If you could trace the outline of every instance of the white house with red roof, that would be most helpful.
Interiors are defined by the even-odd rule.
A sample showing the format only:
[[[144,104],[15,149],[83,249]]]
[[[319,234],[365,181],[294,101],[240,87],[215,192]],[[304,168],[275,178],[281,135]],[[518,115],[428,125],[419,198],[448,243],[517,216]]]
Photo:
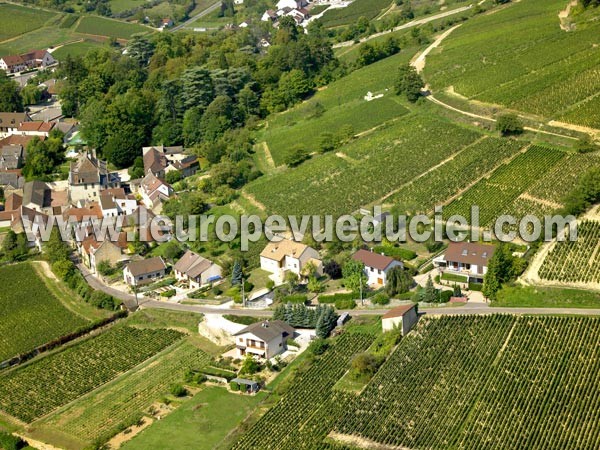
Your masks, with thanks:
[[[145,205],[149,208],[154,209],[160,206],[162,202],[167,200],[174,195],[174,189],[167,183],[161,180],[151,172],[148,172],[141,182],[139,191]]]
[[[351,257],[355,260],[362,262],[365,268],[365,274],[367,275],[368,279],[367,283],[372,286],[382,287],[386,285],[387,274],[393,267],[403,267],[403,263],[388,256],[364,249],[360,249]]]

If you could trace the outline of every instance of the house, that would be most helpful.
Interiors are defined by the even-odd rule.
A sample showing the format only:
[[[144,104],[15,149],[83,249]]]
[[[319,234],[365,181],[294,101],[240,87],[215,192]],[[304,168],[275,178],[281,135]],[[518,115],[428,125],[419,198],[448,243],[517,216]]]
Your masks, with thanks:
[[[97,266],[102,261],[107,261],[113,266],[122,260],[122,249],[116,244],[107,239],[99,243],[93,236],[88,236],[78,245],[80,254],[85,265],[94,273],[98,273]]]
[[[171,171],[179,171],[184,178],[195,174],[199,167],[198,158],[194,155],[186,155],[182,146],[176,146],[166,147],[162,146],[143,147],[142,151],[143,155],[144,173],[150,172],[160,179],[164,179],[167,173]]]
[[[282,10],[285,8],[296,9],[303,8],[308,5],[308,1],[304,0],[279,0],[276,6],[278,10]]]
[[[24,54],[18,55],[11,55],[0,58],[0,69],[4,70],[7,73],[14,73],[36,68],[44,68],[57,63],[57,62],[47,50],[35,50]]]
[[[35,137],[37,136],[27,136],[16,134],[11,134],[6,137],[0,139],[0,147],[7,145],[20,145],[27,149],[28,144],[34,139],[38,139],[44,141],[46,138],[43,136]]]
[[[0,187],[4,189],[5,197],[10,192],[18,191],[23,189],[25,183],[25,179],[21,175],[19,170],[15,171],[0,171]]]
[[[234,4],[236,5],[240,5],[244,4],[244,0],[234,0]]]
[[[287,350],[287,340],[294,338],[295,329],[285,322],[277,320],[273,321],[265,320],[265,321],[254,323],[234,334],[236,346],[240,357],[250,354],[258,356],[262,358],[269,359]]]
[[[466,242],[451,242],[444,254],[434,259],[433,264],[442,272],[447,272],[465,276],[465,282],[475,282],[479,283],[483,282],[483,278],[487,272],[488,264],[494,253],[495,249],[495,245]]]
[[[276,11],[272,10],[268,10],[262,15],[261,20],[262,21],[266,22],[271,21],[273,22],[277,20],[278,17]]]
[[[124,281],[131,286],[137,286],[152,283],[165,276],[166,272],[166,265],[161,257],[154,257],[152,258],[131,262],[123,269]]]
[[[23,123],[31,120],[30,116],[26,113],[22,113],[0,112],[0,137],[6,137],[12,134],[16,133],[17,129]]]
[[[157,208],[161,205],[162,202],[167,200],[174,194],[174,190],[170,185],[156,177],[152,172],[148,172],[146,176],[142,180],[140,184],[139,191],[146,206],[152,209]]]
[[[11,144],[0,147],[0,171],[19,169],[23,167],[25,156],[25,149],[22,145],[18,144]]]
[[[42,248],[41,228],[31,226],[35,223],[40,224],[40,227],[46,227],[49,219],[48,215],[39,212],[23,205],[12,214],[12,220],[10,226],[13,231],[17,234],[23,233],[27,233],[28,243],[29,247],[37,247],[41,252]]]
[[[363,263],[365,268],[365,273],[368,278],[367,284],[382,287],[386,285],[386,281],[387,273],[394,267],[403,267],[402,263],[388,256],[367,250],[361,249],[354,254],[352,258]]]
[[[54,127],[55,123],[53,122],[41,121],[38,120],[34,121],[30,121],[21,123],[14,134],[19,134],[23,136],[41,136],[48,137],[50,133]]]
[[[47,184],[38,180],[24,183],[23,192],[23,198],[22,202],[25,207],[40,212],[50,207],[51,201],[51,191]]]
[[[390,331],[396,328],[400,328],[404,337],[418,321],[418,316],[415,304],[409,304],[396,307],[392,309],[382,316],[382,327],[383,331]]]
[[[64,220],[73,223],[77,223],[79,228],[86,228],[100,222],[103,216],[100,205],[96,202],[91,202],[81,207],[74,207],[72,206],[65,209],[62,214]]]
[[[163,18],[161,21],[161,25],[160,27],[161,29],[168,28],[172,27],[174,24],[173,20],[169,18]]]
[[[14,215],[18,213],[18,211],[22,205],[22,196],[15,193],[12,193],[6,197],[4,206],[4,210],[0,211],[0,228],[10,227]]]
[[[99,201],[100,191],[111,188],[116,188],[120,187],[120,179],[117,173],[110,173],[107,168],[107,162],[97,159],[93,152],[85,152],[79,155],[78,159],[70,164],[68,181],[69,189],[69,200],[75,204],[81,201]]]
[[[173,268],[175,275],[178,280],[184,280],[189,282],[190,288],[197,289],[202,286],[221,279],[222,272],[222,268],[218,265],[207,259],[193,252],[188,250],[176,264]]]
[[[137,200],[132,196],[126,194],[124,188],[112,188],[101,191],[100,198],[100,205],[103,217],[110,217],[127,216],[133,214],[137,207]]]
[[[275,275],[279,280],[283,280],[285,271],[290,271],[298,275],[303,275],[303,271],[309,263],[313,263],[318,274],[322,274],[322,269],[323,265],[318,252],[314,249],[304,244],[288,239],[283,239],[278,242],[270,242],[260,254],[260,261],[261,269],[268,271]]]

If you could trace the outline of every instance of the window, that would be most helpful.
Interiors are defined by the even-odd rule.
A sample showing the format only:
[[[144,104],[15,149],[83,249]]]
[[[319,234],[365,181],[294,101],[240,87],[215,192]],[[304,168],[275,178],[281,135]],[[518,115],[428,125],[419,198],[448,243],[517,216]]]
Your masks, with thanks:
[[[239,339],[240,342],[243,342],[243,338],[241,336]]]

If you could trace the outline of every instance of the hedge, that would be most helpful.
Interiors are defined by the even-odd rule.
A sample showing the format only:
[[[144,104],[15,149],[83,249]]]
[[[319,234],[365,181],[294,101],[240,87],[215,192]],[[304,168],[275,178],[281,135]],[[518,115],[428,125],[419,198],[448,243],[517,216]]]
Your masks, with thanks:
[[[383,245],[381,246],[377,246],[373,248],[373,252],[374,251],[378,253],[382,253],[387,256],[391,257],[395,259],[403,260],[410,260],[414,259],[418,256],[414,251],[406,249],[400,247],[396,247],[387,245]]]
[[[209,366],[202,369],[201,373],[208,375],[224,378],[228,380],[229,381],[235,378],[236,378],[237,374],[234,372],[224,370]]]
[[[306,304],[308,300],[307,296],[303,294],[297,294],[293,295],[289,295],[284,297],[282,301],[282,303],[291,303]]]
[[[338,293],[331,295],[320,295],[318,299],[320,304],[333,304],[337,301],[348,300],[355,300],[358,296],[357,294],[352,292],[353,293]]]
[[[160,296],[163,297],[170,298],[176,295],[176,291],[175,289],[171,289],[161,293]]]
[[[481,283],[470,282],[469,285],[469,289],[473,291],[482,291],[483,287],[483,284]]]
[[[356,303],[354,299],[339,299],[335,301],[335,308],[338,309],[353,309],[356,307]]]

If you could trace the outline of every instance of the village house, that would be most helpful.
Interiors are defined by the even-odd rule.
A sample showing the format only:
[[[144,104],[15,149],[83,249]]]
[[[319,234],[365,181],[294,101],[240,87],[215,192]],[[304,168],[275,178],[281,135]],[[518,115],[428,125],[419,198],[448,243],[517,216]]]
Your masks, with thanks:
[[[0,58],[0,69],[4,70],[7,74],[15,73],[30,69],[38,68],[42,68],[42,69],[57,63],[56,59],[46,50],[36,50],[19,55],[13,55],[5,56]]]
[[[146,176],[142,180],[140,184],[139,191],[140,194],[144,203],[147,207],[152,209],[159,208],[163,202],[167,200],[174,194],[174,190],[170,185],[156,177],[152,172],[148,172]]]
[[[390,270],[395,267],[403,267],[402,263],[388,256],[364,249],[360,249],[351,257],[354,259],[363,263],[368,285],[373,286],[382,287],[386,285],[387,275]]]
[[[14,215],[18,214],[18,211],[22,205],[22,196],[15,193],[12,193],[5,197],[4,209],[0,211],[0,228],[10,227]]]
[[[117,173],[109,173],[106,161],[99,160],[94,153],[89,152],[85,152],[78,156],[77,161],[71,163],[68,180],[69,188],[69,201],[74,204],[83,201],[98,201],[101,191],[106,189],[121,187],[120,179]]]
[[[418,313],[414,304],[409,304],[396,307],[392,309],[382,316],[382,327],[383,331],[390,331],[396,328],[400,329],[402,333],[402,337],[406,335],[418,321]]]
[[[151,147],[143,147],[143,152],[144,174],[150,172],[158,178],[164,179],[167,173],[173,171],[178,171],[183,178],[193,175],[197,172],[199,166],[197,156],[185,154],[183,147],[179,146],[166,147],[164,146],[153,146]]]
[[[102,261],[107,261],[112,267],[123,259],[122,251],[121,247],[107,239],[99,243],[93,236],[89,236],[78,244],[78,250],[83,262],[93,273],[97,274],[98,272],[97,266]]]
[[[3,138],[15,133],[22,123],[26,122],[31,120],[30,116],[26,113],[0,112],[0,137]]]
[[[101,192],[100,197],[100,205],[103,217],[114,217],[132,215],[137,208],[137,200],[132,196],[126,194],[124,188],[110,188],[112,189],[107,189]]]
[[[312,262],[317,273],[322,274],[323,265],[318,251],[304,244],[288,239],[283,239],[278,242],[270,242],[260,254],[260,265],[262,269],[272,273],[281,282],[284,278],[284,274],[287,270],[298,275],[305,275],[306,266]]]
[[[207,259],[189,250],[177,261],[173,268],[174,273],[177,279],[187,281],[191,289],[197,289],[212,282],[219,281],[222,277],[222,268],[218,265]]]
[[[234,334],[235,342],[240,358],[248,354],[257,356],[265,359],[269,359],[287,350],[287,340],[294,338],[295,329],[285,322],[277,320],[273,321],[266,320],[261,322],[254,323]]]
[[[20,170],[4,171],[0,171],[0,186],[4,191],[5,197],[11,193],[20,191],[21,195],[25,182],[25,178],[21,176]]]
[[[21,123],[14,134],[19,134],[23,136],[39,136],[48,137],[56,124],[53,122],[41,121],[37,120],[35,121],[30,121]]]
[[[433,263],[440,271],[465,276],[465,282],[471,282],[482,283],[488,267],[489,261],[493,256],[495,249],[495,245],[466,242],[451,242],[444,254],[434,259]]]
[[[13,170],[22,168],[25,158],[25,149],[22,145],[18,144],[11,144],[0,147],[0,171]]]
[[[131,286],[136,286],[153,283],[153,282],[157,281],[165,276],[167,267],[165,263],[161,257],[154,257],[152,258],[131,262],[123,269],[124,281]]]
[[[285,8],[296,9],[303,8],[307,6],[308,6],[308,1],[304,0],[279,0],[276,5],[276,6],[278,10],[282,10]]]
[[[268,10],[262,15],[261,20],[262,21],[266,22],[271,21],[273,22],[277,20],[278,17],[276,11],[272,10]]]
[[[28,208],[41,212],[50,207],[51,201],[51,191],[47,184],[38,180],[26,182],[23,187],[23,205]]]
[[[45,228],[47,226],[49,218],[47,215],[22,205],[17,210],[13,212],[10,227],[15,234],[26,233],[28,240],[28,246],[33,247],[37,247],[40,252],[42,249],[42,232],[41,227]],[[34,222],[40,226],[38,227],[33,227]]]

